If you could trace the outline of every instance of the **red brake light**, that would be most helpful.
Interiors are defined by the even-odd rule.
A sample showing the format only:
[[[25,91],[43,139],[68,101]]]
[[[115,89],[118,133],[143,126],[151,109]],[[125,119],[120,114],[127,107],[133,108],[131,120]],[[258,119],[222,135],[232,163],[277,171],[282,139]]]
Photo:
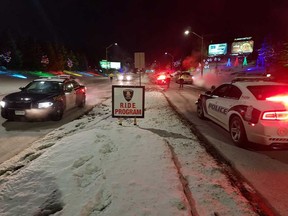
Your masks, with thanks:
[[[262,116],[262,119],[265,120],[288,120],[288,111],[277,111],[273,112],[269,111],[270,112],[264,112]]]
[[[162,80],[166,79],[166,76],[164,75],[159,75],[157,79],[158,80]]]
[[[288,96],[284,95],[285,96],[278,95],[280,96],[274,96],[266,98],[267,101],[281,102],[288,103]]]
[[[83,93],[87,92],[86,91],[86,88],[82,87],[84,88],[80,88],[80,92]]]

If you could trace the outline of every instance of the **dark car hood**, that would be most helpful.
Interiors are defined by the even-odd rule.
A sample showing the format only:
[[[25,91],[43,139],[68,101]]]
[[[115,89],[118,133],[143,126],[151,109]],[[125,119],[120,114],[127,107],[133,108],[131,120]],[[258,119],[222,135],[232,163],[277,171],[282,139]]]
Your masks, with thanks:
[[[5,99],[11,101],[29,101],[34,102],[53,98],[53,97],[58,95],[59,94],[51,93],[47,94],[41,93],[32,93],[24,91],[20,91],[22,92],[17,92],[9,94],[5,96]]]

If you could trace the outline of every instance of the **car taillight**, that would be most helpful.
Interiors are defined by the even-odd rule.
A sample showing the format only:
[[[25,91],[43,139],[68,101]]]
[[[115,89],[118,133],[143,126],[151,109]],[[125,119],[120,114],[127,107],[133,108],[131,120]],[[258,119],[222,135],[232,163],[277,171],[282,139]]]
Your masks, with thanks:
[[[274,96],[266,98],[267,101],[280,102],[286,103],[287,105],[288,101],[288,96],[284,95],[280,95],[278,96]]]
[[[85,88],[81,88],[80,91],[81,93],[85,93],[86,92]]]
[[[268,112],[264,112],[262,116],[262,119],[265,120],[288,120],[288,111],[270,111]]]
[[[163,80],[167,78],[166,77],[165,75],[161,75],[160,76],[159,75],[157,79],[159,80]]]

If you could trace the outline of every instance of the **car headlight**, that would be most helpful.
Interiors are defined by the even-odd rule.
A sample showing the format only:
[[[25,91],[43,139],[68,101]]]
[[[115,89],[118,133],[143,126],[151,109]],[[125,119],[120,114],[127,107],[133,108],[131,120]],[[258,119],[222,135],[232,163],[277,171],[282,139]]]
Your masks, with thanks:
[[[126,79],[129,81],[133,78],[129,75],[127,75]]]
[[[51,102],[40,102],[42,103],[38,103],[38,107],[39,109],[43,108],[47,108],[52,106],[54,104]]]
[[[123,75],[119,75],[118,78],[119,80],[123,80],[124,78],[124,76]]]
[[[1,102],[0,100],[0,105],[3,109],[5,106],[6,102],[2,100]]]

